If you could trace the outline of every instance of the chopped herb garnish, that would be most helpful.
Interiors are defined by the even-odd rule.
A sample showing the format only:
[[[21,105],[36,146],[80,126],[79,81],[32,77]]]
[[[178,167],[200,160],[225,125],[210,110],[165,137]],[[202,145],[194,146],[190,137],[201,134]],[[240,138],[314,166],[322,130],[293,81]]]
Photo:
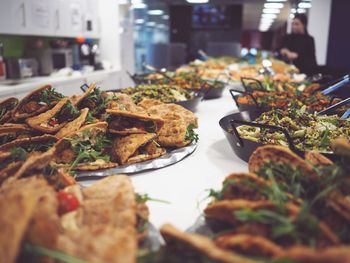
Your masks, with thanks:
[[[37,94],[39,102],[42,102],[48,105],[50,105],[52,102],[61,100],[64,97],[63,94],[62,94],[58,92],[53,88],[48,88],[50,89],[46,89],[42,90],[38,95]]]
[[[199,138],[198,134],[193,130],[196,127],[192,124],[191,124],[189,125],[188,125],[185,137],[185,140],[193,142],[194,140],[194,142],[198,142]]]

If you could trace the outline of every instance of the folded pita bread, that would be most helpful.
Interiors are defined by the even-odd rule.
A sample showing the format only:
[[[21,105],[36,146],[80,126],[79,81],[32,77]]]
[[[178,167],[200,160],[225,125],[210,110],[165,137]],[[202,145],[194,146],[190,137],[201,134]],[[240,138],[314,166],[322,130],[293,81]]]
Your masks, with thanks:
[[[46,111],[51,108],[60,100],[65,96],[57,92],[53,89],[51,85],[45,85],[33,91],[23,98],[14,109],[12,115],[13,119],[18,120],[24,119],[29,117],[34,116]]]
[[[106,104],[108,109],[113,109],[126,111],[131,112],[144,112],[144,109],[138,105],[135,104],[132,99],[129,95],[118,92],[106,92],[107,96],[114,98]]]
[[[25,236],[26,231],[31,222],[34,213],[38,206],[38,202],[41,195],[40,189],[48,183],[43,179],[35,177],[31,177],[20,180],[13,181],[4,185],[0,189],[0,229],[1,227],[0,236],[0,256],[2,262],[12,263],[16,262],[16,259],[19,254],[22,242]],[[15,205],[8,205],[10,204],[17,204]]]
[[[80,110],[80,116],[72,121],[63,126],[56,134],[55,136],[58,138],[62,138],[69,135],[70,134],[75,132],[78,131],[85,122],[88,114],[89,113],[89,109],[87,108],[83,108],[85,109]]]
[[[148,98],[144,99],[137,104],[139,106],[147,110],[153,106],[161,105],[166,104],[161,101],[156,99],[146,99]]]
[[[347,139],[343,138],[339,138],[331,142],[332,149],[333,149],[335,153],[348,158],[350,157],[350,143]]]
[[[13,176],[19,169],[22,165],[23,165],[24,161],[19,160],[17,161],[12,162],[9,164],[4,168],[0,170],[0,185],[8,179],[8,178],[13,177]]]
[[[193,112],[190,111],[179,105],[170,103],[168,104],[161,104],[153,106],[148,108],[147,111],[149,114],[159,116],[159,117],[164,118],[169,113],[175,113],[181,116],[185,121],[187,126],[191,124],[195,127],[198,128],[198,119]]]
[[[18,102],[19,102],[17,98],[13,97],[10,97],[0,102],[0,124],[3,124],[7,122],[11,119],[12,110],[17,106]]]
[[[64,98],[57,103],[53,108],[39,115],[32,117],[26,119],[27,124],[34,129],[43,132],[52,134],[58,132],[62,127],[66,125],[67,122],[77,117],[75,112],[72,112],[70,108],[75,109],[68,98]]]
[[[299,169],[302,173],[311,177],[317,177],[317,175],[313,169],[313,167],[300,157],[296,154],[292,152],[289,148],[282,146],[270,145],[266,145],[258,148],[254,151],[249,160],[248,164],[249,172],[253,173],[257,173],[264,165],[271,162],[273,163],[286,164],[292,167],[292,168]]]
[[[0,151],[10,151],[12,148],[17,147],[21,147],[29,150],[30,151],[34,150],[35,151],[45,151],[53,145],[58,140],[55,136],[49,135],[41,135],[43,136],[38,136],[26,138],[22,138],[14,140],[10,142],[0,145]]]
[[[216,246],[212,240],[207,237],[196,234],[182,232],[177,229],[170,224],[166,224],[161,227],[160,231],[167,244],[168,249],[176,249],[179,247],[186,249],[198,255],[198,258],[204,258],[210,261],[226,263],[250,263],[255,261],[243,257],[228,251],[220,248]],[[188,252],[179,249],[174,252],[180,256],[188,254]],[[172,245],[174,244],[180,244],[180,246]]]
[[[55,147],[54,147],[43,153],[35,152],[30,154],[26,160],[16,172],[13,176],[13,178],[18,178],[26,176],[40,172],[47,167],[53,158],[56,150]],[[52,174],[52,182],[54,178]]]
[[[191,141],[186,139],[187,129],[188,126],[186,122],[181,116],[176,113],[167,113],[167,114],[163,116],[164,121],[164,125],[163,126],[158,133],[158,141],[161,146],[168,147],[176,147],[178,148],[183,147],[191,143]]]
[[[258,210],[262,209],[267,210],[276,210],[276,206],[273,202],[264,200],[260,201],[250,201],[242,199],[238,199],[234,200],[230,200],[218,201],[208,205],[204,211],[205,216],[208,218],[217,220],[231,224],[236,227],[243,223],[235,217],[234,212],[243,209],[247,209]],[[319,222],[319,229],[322,234],[320,237],[323,240],[319,243],[325,245],[323,244],[334,245],[341,243],[338,238],[334,232],[325,224],[323,222]],[[294,221],[300,212],[300,207],[292,203],[288,203],[284,205],[289,218]],[[247,228],[243,228],[244,232],[235,234],[244,234],[261,235],[263,236],[267,235],[265,225],[261,227],[261,232],[258,231],[258,225],[255,225],[255,227],[251,229]],[[237,230],[240,228],[236,228]]]
[[[96,83],[92,83],[84,93],[82,96],[77,97],[76,101],[75,99],[75,104],[74,104],[75,106],[85,108],[85,107],[90,108],[86,106],[87,105],[83,106],[81,105],[84,101],[85,100],[88,98],[91,93],[93,93],[94,89],[97,87]],[[91,106],[93,105],[88,105]]]
[[[112,162],[106,161],[100,158],[93,161],[88,162],[81,159],[75,167],[68,167],[76,160],[77,156],[76,151],[74,151],[72,141],[76,141],[87,142],[91,145],[90,149],[93,150],[96,148],[96,138],[101,135],[105,136],[108,124],[105,122],[98,122],[96,123],[90,124],[83,126],[76,132],[71,133],[61,140],[55,145],[56,148],[55,161],[60,167],[64,167],[75,170],[94,170],[110,168],[118,166],[117,164]],[[105,156],[110,156],[110,154],[106,152]],[[110,146],[112,148],[112,142]]]
[[[266,200],[266,196],[261,193],[258,189],[262,189],[264,187],[268,186],[268,181],[254,174],[250,173],[233,173],[226,177],[223,183],[222,194],[222,199],[226,200],[243,199],[253,201]]]
[[[308,151],[310,152],[306,152],[304,158],[305,156],[305,161],[312,165],[313,166],[324,166],[331,165],[334,163],[326,157],[320,153],[316,151]]]
[[[283,259],[289,260],[293,262],[304,263],[350,263],[350,246],[336,246],[327,248],[317,249],[313,249],[309,247],[302,246],[298,245],[300,246],[295,246],[288,249],[278,258]]]
[[[234,225],[241,222],[234,217],[234,212],[243,209],[250,209],[254,210],[261,209],[270,209],[274,210],[276,206],[270,201],[265,200],[257,201],[252,201],[241,199],[234,200],[228,200],[218,201],[208,205],[204,210],[205,217],[216,219],[222,221],[227,222]],[[296,213],[292,216],[296,216],[297,212]]]
[[[277,244],[268,239],[261,236],[245,234],[225,234],[220,236],[215,239],[215,244],[219,247],[227,250],[231,250],[237,253],[249,256],[262,257],[275,258],[283,255],[283,248]]]
[[[160,130],[164,123],[163,119],[158,117],[150,116],[146,113],[140,112],[131,112],[123,110],[111,109],[107,109],[106,112],[110,114],[111,118],[109,122],[109,132],[111,133],[123,135],[132,134],[153,132],[157,133]]]
[[[21,138],[31,137],[36,133],[33,129],[28,126],[24,124],[16,124],[9,123],[1,125],[0,126],[0,145],[10,142],[16,139]]]
[[[338,190],[334,190],[330,193],[329,193],[326,199],[326,202],[328,206],[329,206],[340,215],[349,222],[350,222],[350,203],[349,196],[346,196],[339,191]]]
[[[157,136],[155,133],[149,133],[145,134],[133,134],[123,137],[116,138],[114,141],[113,151],[116,159],[120,164],[124,164],[128,163],[129,164],[143,161],[156,158],[166,153],[165,149],[158,147],[157,143],[154,141]]]
[[[110,176],[98,181],[89,187],[83,189],[77,196],[81,195],[81,202],[79,216],[75,218],[76,222],[68,224],[68,226],[77,225],[77,228],[65,228],[63,233],[59,239],[58,249],[68,254],[91,262],[116,262],[120,263],[129,262],[135,262],[137,250],[136,219],[136,205],[134,189],[129,178],[123,175]],[[64,220],[70,219],[65,217]],[[67,226],[67,223],[62,223]]]

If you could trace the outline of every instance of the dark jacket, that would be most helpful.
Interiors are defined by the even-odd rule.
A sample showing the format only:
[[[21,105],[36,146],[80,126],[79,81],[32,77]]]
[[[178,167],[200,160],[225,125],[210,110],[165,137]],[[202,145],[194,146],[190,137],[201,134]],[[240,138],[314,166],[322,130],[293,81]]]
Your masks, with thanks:
[[[281,45],[279,49],[286,48],[293,52],[295,52],[298,54],[298,58],[293,61],[294,65],[302,72],[308,74],[313,73],[317,67],[317,64],[315,54],[315,49],[314,38],[307,34],[289,34],[284,37],[282,41]]]

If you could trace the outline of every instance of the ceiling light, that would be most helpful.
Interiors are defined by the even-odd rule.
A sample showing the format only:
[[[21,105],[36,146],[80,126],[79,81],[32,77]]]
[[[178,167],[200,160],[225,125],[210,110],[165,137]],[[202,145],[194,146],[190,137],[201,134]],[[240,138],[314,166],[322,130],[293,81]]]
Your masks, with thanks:
[[[169,15],[164,15],[163,14],[162,19],[167,20],[169,19]]]
[[[276,14],[267,14],[263,13],[262,16],[264,18],[270,18],[274,19],[278,17],[277,16]]]
[[[288,0],[265,0],[268,2],[285,2]]]
[[[284,4],[282,3],[265,3],[264,6],[264,8],[283,8]]]
[[[135,22],[137,24],[142,24],[146,21],[143,19],[136,19]]]
[[[290,19],[294,19],[295,15],[296,14],[291,14],[289,15]]]
[[[259,21],[264,22],[272,22],[275,20],[272,18],[261,18],[261,20]]]
[[[291,11],[291,13],[295,14],[297,11],[295,8],[292,8]]]
[[[298,8],[297,11],[297,13],[306,13],[306,10],[301,8]]]
[[[312,4],[311,6],[311,3],[307,2],[300,2],[298,5],[299,8],[311,8]]]
[[[151,22],[148,22],[147,21],[146,26],[152,27],[156,25],[157,24],[153,21],[149,21]]]
[[[189,3],[192,4],[207,3],[210,1],[208,0],[185,0]]]
[[[146,13],[149,15],[163,15],[164,13],[164,11],[159,9],[153,9],[155,10],[150,10]]]
[[[263,27],[259,27],[259,31],[262,32],[264,32],[268,31],[269,28]]]
[[[134,4],[133,3],[132,8],[137,9],[143,9],[147,8],[147,5],[143,3],[139,3],[141,4]]]
[[[155,26],[159,29],[165,29],[166,27],[167,26],[163,24],[159,24]]]
[[[265,13],[273,14],[277,14],[280,13],[280,9],[274,9],[268,8],[270,9],[264,8],[262,12]]]

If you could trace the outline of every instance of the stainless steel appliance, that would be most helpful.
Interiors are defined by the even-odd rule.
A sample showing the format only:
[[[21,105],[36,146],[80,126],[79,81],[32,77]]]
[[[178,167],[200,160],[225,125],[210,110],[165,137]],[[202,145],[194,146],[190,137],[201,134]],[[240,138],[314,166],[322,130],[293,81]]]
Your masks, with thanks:
[[[45,48],[41,49],[31,49],[27,51],[26,52],[26,56],[36,58],[39,64],[39,75],[50,75],[53,71],[54,70],[53,59],[52,49],[50,48]]]
[[[10,79],[18,79],[31,77],[39,75],[38,74],[38,63],[36,59],[32,58],[6,58],[5,63],[6,61],[6,68],[7,78]]]
[[[61,48],[57,49],[52,49],[52,53],[53,67],[55,69],[59,69],[67,67],[72,67],[73,65],[73,58],[72,49],[70,48]]]

